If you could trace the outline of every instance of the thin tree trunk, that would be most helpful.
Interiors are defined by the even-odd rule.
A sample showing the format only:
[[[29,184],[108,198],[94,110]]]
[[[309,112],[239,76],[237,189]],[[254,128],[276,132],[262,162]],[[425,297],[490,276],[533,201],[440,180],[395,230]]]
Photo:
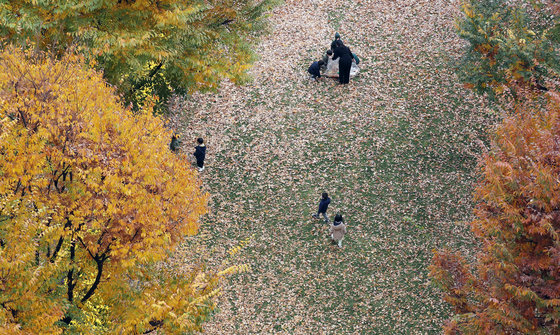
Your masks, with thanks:
[[[94,293],[98,286],[100,282],[102,276],[103,266],[105,261],[108,257],[104,255],[95,259],[97,264],[97,274],[94,282],[88,291],[85,295],[81,300],[82,303],[86,302]]]
[[[75,252],[75,241],[72,241],[70,249],[71,268],[68,273],[67,277],[68,297],[69,302],[73,302],[74,295],[74,291],[75,283],[73,279],[74,266]]]

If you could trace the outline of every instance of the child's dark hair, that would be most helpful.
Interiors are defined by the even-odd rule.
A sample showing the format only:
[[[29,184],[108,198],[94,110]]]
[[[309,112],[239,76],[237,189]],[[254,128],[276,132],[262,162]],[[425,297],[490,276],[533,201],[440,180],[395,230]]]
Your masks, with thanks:
[[[328,193],[324,192],[323,194],[322,192],[322,197],[323,199],[327,199],[328,197]]]
[[[197,141],[199,144],[203,144],[204,142],[203,138],[198,138]]]
[[[341,214],[339,213],[337,213],[334,218],[334,222],[342,222],[344,221]]]
[[[327,49],[327,53],[326,51],[327,55],[329,55],[329,56],[333,54],[333,52],[330,48],[328,51]]]
[[[319,60],[318,63],[319,67],[320,66],[324,65],[324,61],[323,60]]]

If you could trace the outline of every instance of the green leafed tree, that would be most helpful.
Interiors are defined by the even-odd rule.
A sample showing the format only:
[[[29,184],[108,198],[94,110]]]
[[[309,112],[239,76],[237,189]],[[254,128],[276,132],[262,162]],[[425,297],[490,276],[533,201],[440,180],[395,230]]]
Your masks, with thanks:
[[[223,77],[237,81],[245,79],[245,71],[252,58],[250,42],[255,32],[261,30],[263,14],[270,6],[270,0],[195,0],[191,1],[173,0],[64,0],[42,1],[20,0],[0,0],[0,32],[4,40],[21,46],[61,52],[72,46],[92,60],[97,61],[97,67],[103,70],[106,80],[117,86],[127,102],[135,103],[154,93],[164,101],[174,91],[180,92],[215,86]]]
[[[491,97],[506,90],[515,94],[517,87],[537,89],[545,89],[544,83],[547,78],[557,76],[560,72],[560,57],[557,50],[560,45],[559,31],[560,23],[554,14],[555,8],[549,4],[528,0],[513,1],[499,0],[466,0],[463,4],[463,15],[457,22],[457,29],[459,36],[468,42],[464,55],[459,65],[459,73],[463,82],[480,93],[488,93]]]

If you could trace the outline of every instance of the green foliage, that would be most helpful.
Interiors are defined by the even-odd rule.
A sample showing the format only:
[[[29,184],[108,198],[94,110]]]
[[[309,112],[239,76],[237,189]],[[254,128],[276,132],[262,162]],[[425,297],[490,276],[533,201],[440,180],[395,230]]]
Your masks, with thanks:
[[[97,63],[97,67],[103,70],[106,80],[118,87],[126,102],[131,102],[135,107],[149,95],[158,95],[163,105],[173,90],[180,92],[213,87],[224,77],[237,82],[246,79],[245,71],[253,58],[250,48],[251,41],[263,27],[263,13],[270,8],[272,1],[234,0],[191,1],[167,0],[139,0],[133,1],[111,0],[80,0],[56,1],[0,0],[0,33],[5,41],[22,46],[56,51],[60,54],[72,46]]]
[[[535,87],[542,84],[544,78],[557,74],[560,69],[560,58],[556,50],[558,46],[558,22],[551,19],[546,7],[538,6],[530,6],[530,2],[524,4],[501,0],[467,0],[463,5],[463,17],[456,23],[459,36],[468,42],[464,56],[459,66],[459,73],[462,81],[480,93],[488,93],[490,97],[502,92],[507,88],[512,89],[516,86]]]

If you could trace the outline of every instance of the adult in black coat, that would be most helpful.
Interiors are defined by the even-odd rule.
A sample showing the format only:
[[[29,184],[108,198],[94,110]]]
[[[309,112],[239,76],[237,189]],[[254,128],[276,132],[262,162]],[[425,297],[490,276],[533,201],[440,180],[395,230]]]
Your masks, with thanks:
[[[349,82],[353,56],[349,48],[347,47],[339,40],[337,42],[337,46],[333,51],[333,60],[340,58],[339,63],[339,80],[340,84],[348,84]]]

